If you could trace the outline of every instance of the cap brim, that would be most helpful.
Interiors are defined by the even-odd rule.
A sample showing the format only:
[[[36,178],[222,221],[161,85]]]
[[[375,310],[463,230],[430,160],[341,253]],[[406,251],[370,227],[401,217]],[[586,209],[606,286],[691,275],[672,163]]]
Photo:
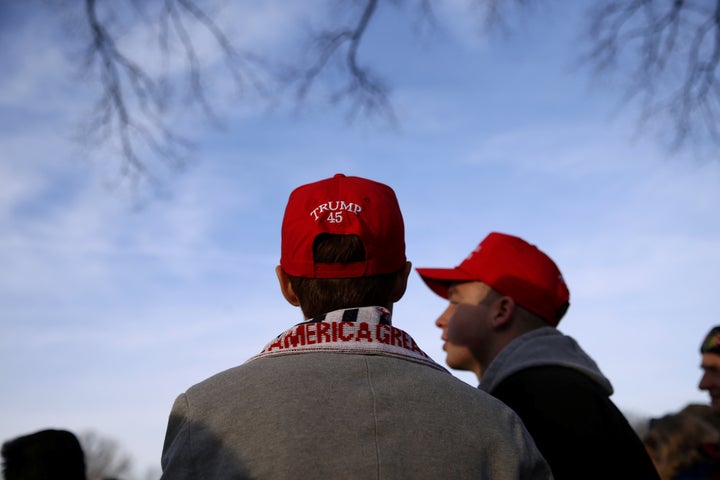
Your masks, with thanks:
[[[428,287],[435,293],[443,298],[448,299],[449,295],[449,289],[452,283],[457,282],[463,282],[472,280],[468,275],[456,268],[452,269],[434,268],[416,268],[417,272]]]

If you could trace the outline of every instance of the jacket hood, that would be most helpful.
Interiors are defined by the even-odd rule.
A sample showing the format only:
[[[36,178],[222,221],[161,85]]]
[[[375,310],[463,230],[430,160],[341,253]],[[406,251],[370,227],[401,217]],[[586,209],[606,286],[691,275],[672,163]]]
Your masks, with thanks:
[[[543,327],[517,337],[504,348],[490,364],[483,376],[479,386],[481,390],[491,393],[502,381],[514,373],[528,368],[542,366],[562,366],[575,369],[583,373],[597,383],[606,391],[608,396],[612,395],[613,388],[609,380],[604,376],[595,362],[578,344],[572,337],[565,335],[553,327]]]

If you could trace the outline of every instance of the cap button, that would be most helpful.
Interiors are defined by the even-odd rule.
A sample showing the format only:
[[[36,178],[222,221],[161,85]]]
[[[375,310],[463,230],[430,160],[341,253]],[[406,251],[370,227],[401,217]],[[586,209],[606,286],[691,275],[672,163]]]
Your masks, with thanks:
[[[345,175],[341,173],[336,173],[338,174],[335,174],[333,178],[343,178],[347,177]]]

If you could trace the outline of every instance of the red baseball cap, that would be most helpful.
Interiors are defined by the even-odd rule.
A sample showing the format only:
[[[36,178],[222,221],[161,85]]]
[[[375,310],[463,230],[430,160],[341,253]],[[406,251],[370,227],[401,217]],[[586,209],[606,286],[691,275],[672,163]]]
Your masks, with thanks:
[[[307,278],[351,278],[391,273],[400,270],[406,263],[403,219],[395,193],[388,185],[362,178],[337,174],[333,177],[298,187],[290,195],[283,218],[281,238],[281,267],[289,275]],[[365,261],[325,264],[313,262],[313,242],[318,235],[322,233],[348,235],[357,235],[363,243],[366,255]]]
[[[517,304],[541,317],[552,326],[557,326],[569,305],[569,291],[560,271],[552,260],[535,246],[528,243],[521,238],[492,231],[460,265],[451,269],[429,268],[420,268],[416,269],[429,288],[442,297],[448,298],[448,291],[451,284],[457,282],[480,281],[502,294],[513,298]]]

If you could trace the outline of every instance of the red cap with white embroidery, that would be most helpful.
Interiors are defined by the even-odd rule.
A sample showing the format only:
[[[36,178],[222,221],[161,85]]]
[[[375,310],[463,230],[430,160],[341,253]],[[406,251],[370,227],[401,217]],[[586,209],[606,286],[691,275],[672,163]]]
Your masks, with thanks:
[[[351,278],[391,273],[400,270],[406,263],[403,219],[395,193],[391,188],[384,184],[362,178],[337,174],[333,177],[298,187],[290,194],[282,224],[280,265],[286,273],[293,276],[309,278]],[[313,256],[313,243],[316,237],[322,233],[358,236],[364,246],[366,257],[364,261],[344,263],[315,263]]]

